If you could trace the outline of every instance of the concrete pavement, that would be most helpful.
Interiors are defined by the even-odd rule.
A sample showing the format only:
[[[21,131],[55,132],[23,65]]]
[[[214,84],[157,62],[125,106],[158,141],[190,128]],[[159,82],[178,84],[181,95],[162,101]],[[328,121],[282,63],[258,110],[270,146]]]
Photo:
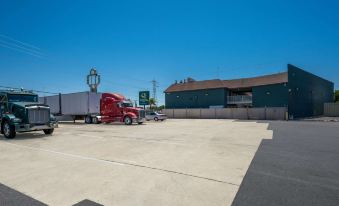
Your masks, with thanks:
[[[127,126],[119,124],[86,125],[81,123],[73,124],[61,124],[53,136],[45,136],[40,132],[19,134],[16,139],[10,140],[0,139],[0,182],[37,200],[49,205],[72,205],[87,199],[105,205],[231,205],[246,172],[262,139],[272,139],[272,131],[267,130],[268,123],[242,122],[236,122],[229,120],[169,120],[161,123],[148,122],[144,125]]]

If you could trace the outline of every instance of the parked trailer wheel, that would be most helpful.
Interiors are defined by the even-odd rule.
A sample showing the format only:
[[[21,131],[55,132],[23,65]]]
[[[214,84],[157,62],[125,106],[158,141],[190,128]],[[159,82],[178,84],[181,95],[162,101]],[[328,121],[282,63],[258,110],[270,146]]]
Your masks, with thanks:
[[[51,129],[44,129],[43,131],[46,135],[50,135],[53,134],[54,130],[53,128]]]
[[[92,118],[90,116],[86,116],[85,119],[85,123],[87,124],[91,124],[92,122]]]
[[[125,126],[126,125],[131,125],[132,123],[132,119],[128,116],[127,115],[124,119]]]
[[[16,135],[15,129],[14,126],[11,125],[7,122],[9,121],[5,121],[3,125],[2,126],[2,130],[5,137],[5,138],[9,139],[13,139]]]

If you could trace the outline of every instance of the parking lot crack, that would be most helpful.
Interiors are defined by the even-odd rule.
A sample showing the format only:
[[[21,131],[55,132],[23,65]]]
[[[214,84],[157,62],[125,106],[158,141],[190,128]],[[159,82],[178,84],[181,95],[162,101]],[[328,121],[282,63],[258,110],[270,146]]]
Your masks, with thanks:
[[[126,162],[122,162],[113,160],[100,159],[100,160],[117,163],[123,164],[131,166],[143,168],[155,170],[164,172],[169,173],[186,176],[211,181],[227,184],[236,186],[240,186],[241,185],[237,184],[221,180],[219,180],[211,178],[201,176],[185,173],[172,170],[165,169],[159,168],[143,165],[131,163]]]

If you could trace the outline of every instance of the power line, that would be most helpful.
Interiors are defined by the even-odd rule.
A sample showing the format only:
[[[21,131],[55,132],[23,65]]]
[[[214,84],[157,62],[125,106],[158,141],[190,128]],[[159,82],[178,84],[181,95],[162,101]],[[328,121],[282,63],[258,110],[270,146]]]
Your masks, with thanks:
[[[5,44],[0,44],[0,46],[13,50],[27,54],[35,57],[42,58],[43,58],[43,57],[37,54],[34,54],[34,53],[23,50],[13,47],[9,46]]]
[[[37,90],[24,89],[24,91],[30,91],[38,93],[55,94],[60,94],[58,93],[45,91]],[[0,88],[10,89],[17,90],[22,90],[23,88],[12,87],[6,86],[1,86],[0,84]]]
[[[41,50],[40,48],[31,44],[26,43],[15,39],[5,35],[1,34],[0,33],[0,37],[5,38],[12,41],[16,42],[27,47],[29,47],[36,50]]]
[[[4,35],[1,35],[0,33],[0,46],[10,49],[27,54],[40,58],[43,58],[44,56],[44,55],[41,51],[41,49],[35,46],[19,41]]]
[[[42,53],[38,51],[24,46],[11,42],[6,41],[0,38],[0,41],[1,43],[11,47],[15,47],[24,51],[29,52],[30,52],[36,55],[43,56],[43,54]]]

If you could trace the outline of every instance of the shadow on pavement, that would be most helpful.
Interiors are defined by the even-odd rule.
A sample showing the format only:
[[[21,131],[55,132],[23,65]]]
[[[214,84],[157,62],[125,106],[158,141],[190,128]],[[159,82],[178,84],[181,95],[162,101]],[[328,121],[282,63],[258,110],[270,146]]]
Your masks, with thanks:
[[[283,206],[290,205],[304,205],[335,206],[339,205],[339,123],[310,122],[303,122],[299,121],[281,122],[269,122],[269,129],[273,131],[273,140],[263,140],[260,145],[235,198],[232,205],[235,206],[248,206],[279,205]]]
[[[22,193],[11,188],[0,183],[0,206],[47,206],[47,204],[45,204]],[[87,199],[75,204],[73,205],[75,206],[102,206],[102,205],[93,201]]]
[[[2,135],[0,135],[0,141],[3,140],[11,141],[15,141],[31,139],[38,139],[51,137],[53,135],[47,135],[45,134],[41,131],[36,131],[32,132],[27,132],[21,133],[17,133],[15,138],[13,139],[7,139]]]
[[[26,195],[8,187],[2,184],[0,184],[0,206],[45,206],[47,205],[30,197]]]

